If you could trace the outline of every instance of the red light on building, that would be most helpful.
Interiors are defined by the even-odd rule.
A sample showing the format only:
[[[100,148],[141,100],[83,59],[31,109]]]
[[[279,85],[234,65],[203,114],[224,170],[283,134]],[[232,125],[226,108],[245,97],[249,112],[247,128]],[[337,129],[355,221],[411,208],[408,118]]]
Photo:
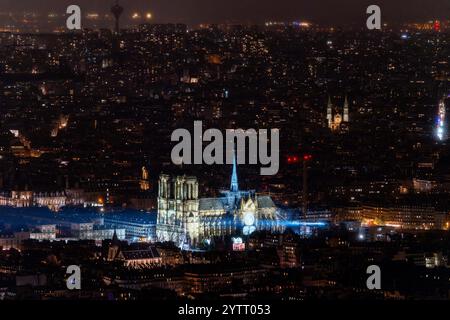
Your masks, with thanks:
[[[441,28],[441,24],[439,20],[437,20],[434,22],[434,26],[433,27],[436,32],[439,32]]]
[[[298,163],[299,161],[299,157],[294,155],[290,155],[292,156],[288,156],[287,159],[287,163],[290,164]]]
[[[306,154],[302,156],[291,155],[286,158],[288,164],[296,164],[301,162],[301,160],[306,161],[312,160],[312,155]]]

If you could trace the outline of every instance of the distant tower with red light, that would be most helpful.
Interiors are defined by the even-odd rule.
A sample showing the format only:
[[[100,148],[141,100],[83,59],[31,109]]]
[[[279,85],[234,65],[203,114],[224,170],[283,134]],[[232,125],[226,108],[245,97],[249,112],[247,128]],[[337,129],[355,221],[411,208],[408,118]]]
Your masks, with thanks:
[[[120,18],[124,10],[124,8],[119,5],[118,1],[116,1],[116,4],[111,8],[111,12],[114,16],[115,20],[115,32],[118,33],[119,33],[120,29],[120,25],[119,24]]]

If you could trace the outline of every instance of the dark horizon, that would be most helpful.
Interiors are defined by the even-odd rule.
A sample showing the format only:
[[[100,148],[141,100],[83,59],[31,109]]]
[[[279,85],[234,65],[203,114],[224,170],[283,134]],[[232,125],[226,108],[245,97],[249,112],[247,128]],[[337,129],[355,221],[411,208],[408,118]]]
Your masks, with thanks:
[[[125,23],[129,20],[129,16],[134,12],[151,12],[153,16],[152,23],[184,23],[188,24],[211,23],[222,23],[259,24],[269,20],[280,21],[292,21],[302,19],[325,25],[329,24],[340,25],[363,23],[366,18],[365,10],[371,3],[381,6],[383,22],[400,22],[423,21],[431,19],[450,19],[450,3],[445,0],[428,1],[422,0],[402,0],[393,2],[386,0],[373,1],[367,0],[342,0],[337,6],[336,1],[328,0],[309,1],[287,0],[272,1],[264,0],[231,0],[227,1],[193,0],[173,0],[169,1],[159,0],[146,1],[142,0],[118,1],[125,8],[124,19]],[[0,12],[32,12],[40,14],[46,14],[50,12],[64,14],[68,5],[77,4],[81,7],[84,14],[94,11],[100,13],[109,13],[109,9],[115,1],[111,0],[79,0],[75,2],[70,0],[48,0],[41,2],[26,0],[17,1],[9,0],[0,0]]]

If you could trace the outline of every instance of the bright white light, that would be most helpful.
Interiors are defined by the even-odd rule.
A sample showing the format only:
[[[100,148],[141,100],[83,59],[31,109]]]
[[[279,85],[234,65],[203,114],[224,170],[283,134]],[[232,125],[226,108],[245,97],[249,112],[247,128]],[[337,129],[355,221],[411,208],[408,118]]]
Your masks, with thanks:
[[[245,212],[243,219],[244,223],[246,226],[250,226],[254,225],[255,221],[255,218],[253,213],[251,212],[247,212],[246,214]]]
[[[437,135],[439,139],[439,140],[443,140],[444,131],[442,127],[439,127],[437,130]]]
[[[441,141],[444,140],[445,136],[445,127],[446,111],[446,107],[443,99],[442,99],[439,104],[439,109],[437,118],[436,133],[437,138]]]
[[[244,226],[243,230],[243,234],[245,235],[249,235],[252,234],[255,230],[256,232],[256,227],[254,226]]]

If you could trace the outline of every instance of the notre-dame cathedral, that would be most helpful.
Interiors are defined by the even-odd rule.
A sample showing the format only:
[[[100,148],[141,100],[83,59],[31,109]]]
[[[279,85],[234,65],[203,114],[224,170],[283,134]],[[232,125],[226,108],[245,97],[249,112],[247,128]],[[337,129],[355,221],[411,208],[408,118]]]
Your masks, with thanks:
[[[277,208],[270,196],[257,195],[254,191],[239,191],[237,174],[236,161],[234,161],[230,190],[222,192],[222,196],[217,198],[199,198],[197,177],[185,176],[170,177],[169,175],[161,174],[159,180],[158,210],[156,232],[159,241],[172,241],[178,245],[183,246],[195,247],[203,242],[214,237],[229,235],[235,236],[248,235],[257,230],[280,230],[281,226]]]

